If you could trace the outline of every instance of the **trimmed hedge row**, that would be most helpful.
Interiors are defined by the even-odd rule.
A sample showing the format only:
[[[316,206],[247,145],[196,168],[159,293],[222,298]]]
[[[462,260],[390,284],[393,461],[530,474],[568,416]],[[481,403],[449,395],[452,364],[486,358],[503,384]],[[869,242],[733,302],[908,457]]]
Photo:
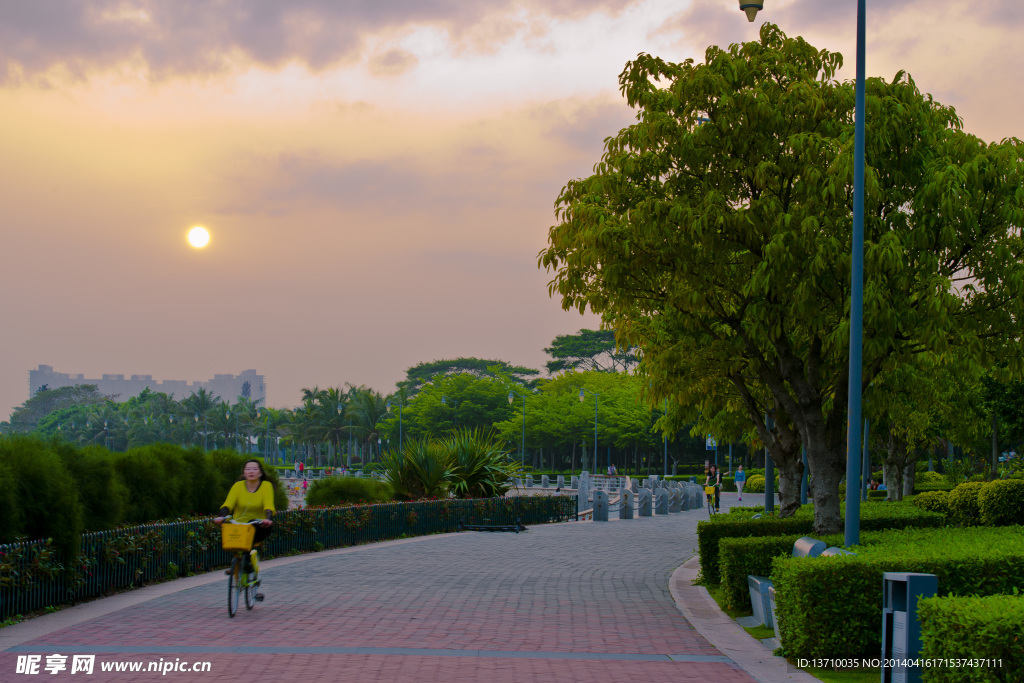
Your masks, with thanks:
[[[232,451],[204,452],[197,448],[185,449],[171,444],[153,444],[123,452],[113,453],[97,446],[80,447],[54,439],[47,441],[36,436],[17,435],[0,437],[0,543],[12,543],[20,538],[37,539],[53,538],[53,546],[72,559],[77,555],[82,532],[109,530],[123,524],[139,524],[187,516],[212,514],[217,511],[231,485],[239,479],[246,456]],[[287,509],[287,497],[273,468],[266,468],[275,492],[275,504],[280,509]]]
[[[717,585],[722,581],[719,560],[719,543],[724,538],[786,536],[798,537],[812,534],[814,521],[812,504],[800,507],[795,515],[787,518],[780,518],[773,515],[755,520],[741,513],[715,516],[710,520],[698,522],[698,548],[700,559],[702,580],[708,585]],[[946,520],[943,515],[919,509],[907,502],[865,505],[861,509],[861,531],[878,531],[888,529],[919,528],[931,528],[944,526]]]
[[[974,659],[981,666],[929,667],[922,671],[922,681],[962,682],[977,681],[1020,681],[1024,668],[1024,595],[998,595],[983,597],[938,597],[923,599],[918,602],[918,613],[922,627],[922,658],[941,659]]]
[[[962,526],[1004,526],[1018,524],[1024,521],[1024,480],[1007,479],[988,482],[964,482],[950,492],[934,491],[919,494],[913,498],[914,504],[923,509],[947,514],[951,524]]]
[[[851,658],[878,657],[881,645],[882,574],[886,572],[919,572],[937,575],[940,595],[990,595],[1005,594],[1024,588],[1024,528],[1018,527],[977,528],[969,534],[954,528],[888,531],[885,536],[857,549],[857,555],[826,558],[804,558],[778,557],[773,562],[771,575],[776,589],[776,612],[783,647],[789,657],[813,658],[828,657]]]

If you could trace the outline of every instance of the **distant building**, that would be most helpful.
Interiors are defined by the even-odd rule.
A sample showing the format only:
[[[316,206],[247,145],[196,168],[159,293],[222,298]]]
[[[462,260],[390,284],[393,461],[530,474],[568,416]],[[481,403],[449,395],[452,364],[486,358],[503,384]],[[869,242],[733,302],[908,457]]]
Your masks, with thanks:
[[[115,401],[122,402],[141,393],[147,388],[154,392],[161,392],[171,395],[179,401],[204,388],[210,393],[230,403],[234,403],[239,396],[246,396],[254,401],[262,399],[266,405],[266,391],[265,378],[253,369],[245,370],[237,376],[229,374],[215,374],[213,379],[205,382],[189,382],[177,380],[154,381],[151,375],[133,375],[127,380],[123,374],[103,374],[101,379],[87,378],[81,373],[75,375],[55,372],[51,366],[39,365],[38,369],[29,371],[29,396],[34,396],[43,385],[50,389],[85,384],[94,384],[102,394],[114,397]]]

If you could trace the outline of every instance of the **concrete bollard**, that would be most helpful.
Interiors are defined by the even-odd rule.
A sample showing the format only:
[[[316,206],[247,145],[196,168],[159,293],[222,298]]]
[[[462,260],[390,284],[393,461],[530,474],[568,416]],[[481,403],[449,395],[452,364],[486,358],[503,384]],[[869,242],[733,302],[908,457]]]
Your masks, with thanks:
[[[642,488],[639,493],[639,516],[642,517],[646,516],[648,517],[652,516],[652,494],[651,490],[647,488]]]
[[[655,514],[664,515],[668,515],[668,501],[669,495],[666,489],[660,489],[655,495]]]
[[[683,487],[680,492],[680,511],[689,511],[691,508],[690,500],[691,502],[691,496],[687,487]]]
[[[608,512],[609,506],[607,493],[603,491],[596,491],[595,489],[593,504],[593,519],[595,522],[600,521],[608,522]]]
[[[571,478],[571,484],[570,488],[577,489],[579,484],[579,477],[576,475],[572,475]]]
[[[549,479],[548,475],[542,475],[541,478],[541,487],[545,489],[549,487]]]
[[[680,512],[682,493],[679,489],[672,489],[669,495],[669,513],[676,513]]]
[[[565,489],[565,480],[564,475],[557,475],[556,483],[556,487],[560,489]]]
[[[621,494],[620,501],[619,520],[633,519],[634,505],[634,493],[628,489],[624,489]]]

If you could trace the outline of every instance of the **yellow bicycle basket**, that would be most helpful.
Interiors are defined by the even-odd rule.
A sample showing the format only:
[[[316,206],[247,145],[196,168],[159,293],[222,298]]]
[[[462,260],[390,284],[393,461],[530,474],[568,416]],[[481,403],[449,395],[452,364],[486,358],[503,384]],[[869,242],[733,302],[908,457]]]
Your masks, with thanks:
[[[704,489],[706,495],[714,495],[716,491],[716,487],[714,486],[705,486]]]
[[[255,531],[255,526],[248,524],[238,524],[224,523],[222,526],[222,548],[227,551],[247,551],[252,549]]]

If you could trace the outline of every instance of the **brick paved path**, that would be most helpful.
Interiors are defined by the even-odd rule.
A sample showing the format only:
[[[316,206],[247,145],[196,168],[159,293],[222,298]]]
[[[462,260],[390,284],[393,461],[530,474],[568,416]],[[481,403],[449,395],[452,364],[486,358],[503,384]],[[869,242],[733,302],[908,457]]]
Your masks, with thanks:
[[[463,533],[406,540],[265,562],[262,574],[267,601],[231,620],[226,613],[226,578],[221,571],[207,575],[160,587],[166,594],[93,617],[82,611],[78,624],[38,633],[49,615],[0,631],[0,636],[17,635],[16,629],[33,625],[36,636],[0,653],[0,680],[33,680],[39,677],[13,675],[18,654],[59,654],[96,653],[94,674],[38,674],[46,680],[159,680],[160,673],[101,673],[100,663],[118,661],[211,662],[210,673],[168,672],[166,680],[227,681],[327,680],[336,681],[562,681],[619,679],[729,682],[755,680],[702,637],[678,610],[669,591],[669,575],[696,552],[696,524],[707,512],[695,511],[623,521],[536,526],[526,533]],[[79,608],[99,612],[104,600]]]

